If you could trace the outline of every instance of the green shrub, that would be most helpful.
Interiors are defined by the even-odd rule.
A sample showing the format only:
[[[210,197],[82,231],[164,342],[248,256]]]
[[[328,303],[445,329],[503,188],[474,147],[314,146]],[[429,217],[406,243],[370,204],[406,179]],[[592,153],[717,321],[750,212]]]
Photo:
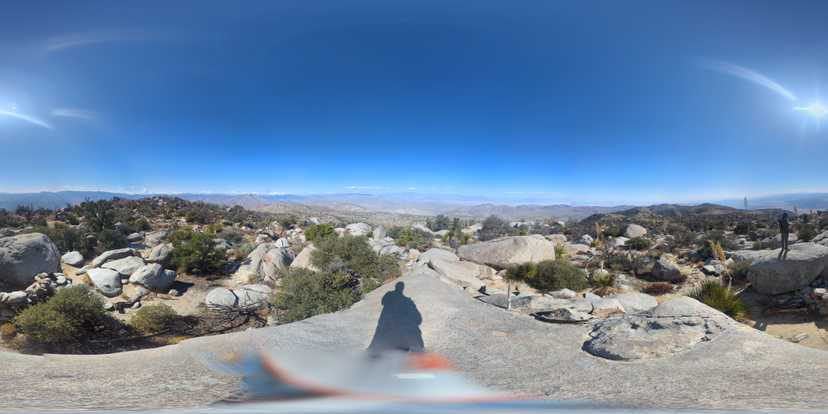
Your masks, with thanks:
[[[45,345],[64,345],[80,342],[92,335],[104,323],[109,319],[104,310],[102,300],[84,286],[74,286],[60,290],[46,302],[28,307],[14,318],[14,324],[19,331],[27,335],[28,339],[38,344]]]
[[[15,214],[4,209],[0,209],[0,227],[9,227],[13,228],[25,226],[25,220]]]
[[[715,280],[709,280],[704,282],[701,286],[693,290],[689,296],[707,305],[716,309],[737,320],[746,318],[747,308],[740,298],[734,295],[732,291]]]
[[[217,234],[217,237],[224,239],[231,244],[235,245],[244,242],[244,234],[240,231],[232,227],[222,227]]]
[[[97,243],[96,252],[99,254],[105,251],[127,247],[128,242],[124,234],[118,231],[111,229],[105,229],[96,234]]]
[[[564,244],[555,244],[554,247],[555,258],[559,260],[564,260],[568,259],[569,254]]]
[[[552,291],[566,288],[576,291],[586,289],[589,285],[585,274],[582,270],[565,260],[549,260],[536,263],[528,263],[515,266],[508,269],[506,275],[507,279],[515,281],[521,281],[540,291]]]
[[[482,226],[478,233],[478,237],[481,241],[485,241],[508,235],[516,235],[519,230],[510,227],[508,222],[496,216],[493,215],[488,217],[483,221]]]
[[[281,285],[271,302],[275,309],[279,322],[286,323],[301,320],[320,314],[333,312],[347,308],[360,299],[361,295],[358,278],[344,272],[316,272],[305,269],[290,269],[281,280]]]
[[[329,273],[346,273],[361,281],[365,281],[367,286],[371,285],[367,281],[380,282],[400,276],[400,269],[396,259],[390,256],[380,256],[375,253],[368,243],[365,237],[344,236],[339,238],[326,238],[321,240],[315,245],[317,249],[312,253],[311,262],[316,268]]]
[[[747,279],[752,262],[748,260],[742,260],[734,263],[728,270],[730,277],[734,280],[745,281]]]
[[[180,271],[195,274],[208,274],[220,271],[226,264],[226,259],[225,252],[215,249],[215,243],[210,235],[202,233],[195,232],[189,229],[175,231],[170,238],[173,245],[172,262]]]
[[[754,227],[752,223],[750,222],[745,221],[737,223],[734,229],[734,233],[740,235],[746,235],[753,231]]]
[[[235,249],[236,251],[236,257],[239,258],[244,258],[248,256],[254,250],[256,246],[254,243],[246,242],[240,245]]]
[[[87,246],[85,240],[84,233],[77,229],[65,225],[61,223],[56,223],[54,228],[44,227],[35,227],[32,232],[44,234],[53,242],[61,253],[64,253],[77,250],[86,253]]]
[[[818,233],[816,227],[812,224],[801,224],[799,227],[798,235],[801,240],[806,242],[812,240]]]
[[[165,304],[156,304],[142,307],[135,312],[128,323],[139,332],[147,335],[159,333],[166,331],[170,328],[178,316],[176,312],[169,306]]]
[[[94,232],[98,233],[107,229],[112,230],[115,222],[113,201],[109,200],[100,200],[98,201],[87,201],[80,204],[77,209],[84,218],[85,222]]]
[[[447,216],[440,214],[433,218],[428,218],[426,221],[426,226],[431,230],[435,232],[441,230],[448,229],[451,225],[451,221]]]
[[[419,229],[405,228],[395,226],[386,231],[387,236],[395,239],[398,246],[421,250],[425,250],[430,247],[433,236]]]
[[[307,228],[304,233],[306,238],[308,241],[316,244],[317,243],[324,238],[335,237],[336,235],[335,231],[332,225],[328,224],[316,224]]]
[[[604,238],[613,238],[620,237],[624,235],[625,227],[627,226],[623,226],[622,223],[610,223],[604,226],[603,233]]]
[[[636,237],[628,240],[625,245],[629,248],[634,250],[638,250],[640,251],[649,249],[652,245],[651,240],[641,237]]]

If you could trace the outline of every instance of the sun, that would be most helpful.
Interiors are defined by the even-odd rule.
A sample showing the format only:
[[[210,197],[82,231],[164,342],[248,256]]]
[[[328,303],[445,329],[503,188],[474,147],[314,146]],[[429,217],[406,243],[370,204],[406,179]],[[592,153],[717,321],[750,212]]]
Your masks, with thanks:
[[[828,109],[825,105],[820,102],[814,102],[806,106],[800,106],[794,107],[795,110],[805,112],[811,116],[816,119],[822,119],[828,115]]]

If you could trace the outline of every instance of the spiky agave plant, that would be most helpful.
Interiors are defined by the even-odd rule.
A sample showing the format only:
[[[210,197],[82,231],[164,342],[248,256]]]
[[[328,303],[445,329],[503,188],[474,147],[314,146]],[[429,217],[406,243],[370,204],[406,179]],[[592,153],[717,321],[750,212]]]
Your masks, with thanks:
[[[708,280],[701,285],[690,292],[689,296],[707,305],[716,309],[737,320],[744,319],[747,315],[747,307],[741,299],[737,296],[728,288],[715,280]]]

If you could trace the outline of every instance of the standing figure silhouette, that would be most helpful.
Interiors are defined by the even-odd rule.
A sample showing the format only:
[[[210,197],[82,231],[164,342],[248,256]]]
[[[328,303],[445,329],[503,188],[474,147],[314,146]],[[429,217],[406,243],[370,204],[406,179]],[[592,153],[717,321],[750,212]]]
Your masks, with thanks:
[[[786,259],[789,248],[788,246],[789,240],[789,228],[788,215],[785,211],[781,216],[779,220],[780,233],[781,241],[781,249],[778,258],[780,260]]]
[[[398,350],[408,352],[421,352],[425,351],[420,325],[422,321],[422,317],[413,300],[403,294],[405,286],[404,282],[397,282],[394,290],[385,294],[382,299],[383,308],[381,312],[373,338],[368,348],[371,352],[380,352],[390,350]]]

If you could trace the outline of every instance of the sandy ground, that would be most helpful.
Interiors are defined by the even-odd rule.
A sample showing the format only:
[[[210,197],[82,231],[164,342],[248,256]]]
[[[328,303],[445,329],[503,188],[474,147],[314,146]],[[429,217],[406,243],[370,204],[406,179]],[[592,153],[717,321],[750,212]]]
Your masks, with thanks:
[[[828,318],[817,316],[804,309],[780,310],[769,310],[764,308],[762,297],[754,293],[745,292],[741,297],[749,307],[750,320],[744,321],[747,325],[777,338],[811,348],[828,351]]]

